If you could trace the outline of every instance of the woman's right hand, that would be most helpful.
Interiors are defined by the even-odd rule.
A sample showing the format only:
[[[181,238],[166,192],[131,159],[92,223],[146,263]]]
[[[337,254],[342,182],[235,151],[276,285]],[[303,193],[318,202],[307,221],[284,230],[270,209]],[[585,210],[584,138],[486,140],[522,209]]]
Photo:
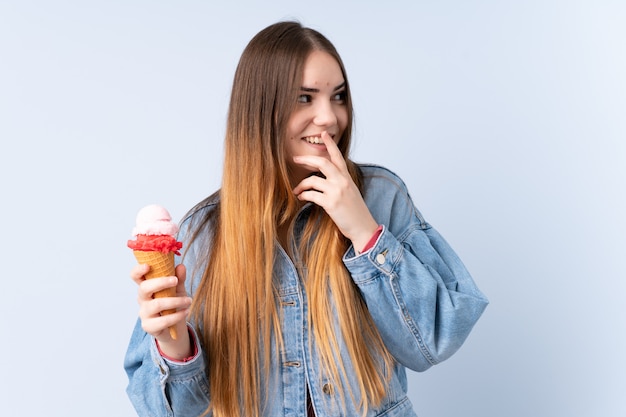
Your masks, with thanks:
[[[149,265],[142,264],[134,266],[130,275],[134,282],[138,284],[138,293],[139,315],[143,330],[157,339],[161,352],[171,358],[181,360],[192,355],[191,346],[186,323],[186,319],[191,303],[191,298],[187,296],[184,284],[186,276],[186,271],[184,265],[178,265],[175,270],[176,276],[162,277],[149,279],[145,279],[145,275],[150,269]],[[176,286],[176,297],[154,298],[155,292]],[[175,340],[170,337],[169,326],[175,326],[179,337]],[[175,313],[161,316],[161,312],[170,309],[177,309]]]

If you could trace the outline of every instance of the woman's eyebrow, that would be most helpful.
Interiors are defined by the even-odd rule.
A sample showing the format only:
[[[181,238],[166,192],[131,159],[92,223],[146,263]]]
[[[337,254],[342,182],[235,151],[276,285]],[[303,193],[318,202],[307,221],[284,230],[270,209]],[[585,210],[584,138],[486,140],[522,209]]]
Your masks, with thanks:
[[[334,88],[334,92],[339,90],[345,87],[346,86],[346,82],[345,81],[343,82]]]
[[[318,93],[321,91],[320,90],[316,88],[312,88],[301,86],[300,89],[301,91],[306,92],[314,93]],[[346,83],[345,81],[340,84],[333,89],[333,92],[337,91],[345,87]]]

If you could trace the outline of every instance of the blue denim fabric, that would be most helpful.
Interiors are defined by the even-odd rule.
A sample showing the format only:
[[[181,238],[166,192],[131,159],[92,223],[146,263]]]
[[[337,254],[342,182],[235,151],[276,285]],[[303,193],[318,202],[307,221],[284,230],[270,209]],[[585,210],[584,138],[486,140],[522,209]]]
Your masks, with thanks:
[[[449,357],[460,348],[488,303],[455,253],[437,231],[430,226],[415,207],[403,182],[391,171],[375,165],[361,165],[364,178],[364,198],[374,217],[384,228],[372,249],[357,256],[352,247],[344,255],[343,261],[360,291],[387,347],[397,361],[385,398],[380,406],[370,409],[367,416],[407,417],[416,415],[407,396],[406,368],[423,371]],[[307,298],[301,281],[292,262],[279,246],[274,267],[283,317],[282,328],[285,348],[281,358],[273,354],[270,380],[264,381],[263,388],[268,390],[270,399],[264,409],[267,416],[306,416],[307,385],[318,416],[359,416],[348,397],[344,410],[338,394],[324,377],[315,343],[309,348],[310,335],[307,331]],[[153,338],[145,334],[138,322],[131,339],[124,365],[129,377],[128,394],[140,416],[197,416],[203,413],[210,401],[208,384],[205,374],[206,363],[201,349],[195,358],[185,364],[170,362],[159,355]],[[207,239],[189,248],[183,260],[188,269],[187,290],[192,295],[199,282],[206,260],[196,258],[207,252],[204,245],[210,242],[210,230],[206,229]],[[205,202],[181,223],[181,236],[195,225],[201,215],[215,208],[215,202]],[[358,393],[357,382],[349,378],[343,383],[352,387],[353,393]],[[304,222],[308,212],[306,205],[297,222]],[[351,365],[342,351],[349,375]],[[200,343],[194,331],[195,343]]]

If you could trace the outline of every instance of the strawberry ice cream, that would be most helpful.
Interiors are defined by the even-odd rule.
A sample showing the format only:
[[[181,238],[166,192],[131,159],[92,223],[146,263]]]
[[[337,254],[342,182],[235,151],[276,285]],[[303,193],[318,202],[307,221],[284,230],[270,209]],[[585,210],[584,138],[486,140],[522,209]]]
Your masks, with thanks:
[[[175,275],[175,266],[174,255],[180,255],[179,251],[182,247],[182,243],[177,241],[175,237],[178,231],[178,226],[172,222],[170,214],[165,208],[153,204],[143,208],[137,213],[136,224],[131,233],[137,239],[127,241],[128,247],[132,249],[137,261],[142,264],[150,265],[150,271],[145,275],[146,279]],[[176,288],[170,288],[154,294],[156,298],[165,297],[176,297]],[[170,334],[173,339],[177,338],[175,327],[170,327]],[[165,310],[160,314],[164,315],[173,313],[177,310]]]

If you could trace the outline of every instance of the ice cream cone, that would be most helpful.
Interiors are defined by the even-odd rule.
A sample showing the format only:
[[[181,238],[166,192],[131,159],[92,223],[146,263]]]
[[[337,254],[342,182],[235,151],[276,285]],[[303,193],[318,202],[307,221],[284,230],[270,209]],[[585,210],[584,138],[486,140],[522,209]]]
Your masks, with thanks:
[[[132,249],[137,261],[141,264],[148,264],[152,269],[145,275],[146,279],[171,276],[175,276],[175,255],[180,255],[180,251],[183,242],[178,242],[175,237],[179,230],[178,226],[172,221],[169,213],[165,208],[158,205],[153,204],[143,208],[138,212],[132,234],[137,239],[127,241],[127,246]],[[172,297],[177,297],[176,288],[169,288],[153,294],[155,298]],[[175,326],[170,326],[169,331],[172,338],[177,340],[177,334]],[[175,313],[177,309],[163,310],[160,315],[166,315]]]
[[[134,250],[133,253],[139,264],[147,264],[151,266],[150,270],[145,276],[146,279],[150,279],[160,277],[171,276],[175,276],[175,269],[174,252],[165,253],[156,251],[144,251]],[[155,293],[155,298],[170,297],[176,297],[176,288],[172,287]],[[169,328],[170,335],[173,339],[177,339],[177,333],[175,327],[173,326]],[[173,314],[177,309],[169,309],[161,312],[161,315]]]

